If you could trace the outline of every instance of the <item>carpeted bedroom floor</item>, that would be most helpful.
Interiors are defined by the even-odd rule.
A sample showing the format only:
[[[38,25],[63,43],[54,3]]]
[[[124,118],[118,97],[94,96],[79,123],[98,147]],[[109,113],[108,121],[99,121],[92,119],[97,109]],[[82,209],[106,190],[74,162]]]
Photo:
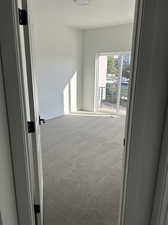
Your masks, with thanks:
[[[124,126],[125,119],[124,116],[117,117],[83,114],[85,115],[69,115],[47,121],[47,124],[42,127],[42,145],[43,157],[44,179],[44,225],[118,225],[118,219],[122,169],[122,161]]]

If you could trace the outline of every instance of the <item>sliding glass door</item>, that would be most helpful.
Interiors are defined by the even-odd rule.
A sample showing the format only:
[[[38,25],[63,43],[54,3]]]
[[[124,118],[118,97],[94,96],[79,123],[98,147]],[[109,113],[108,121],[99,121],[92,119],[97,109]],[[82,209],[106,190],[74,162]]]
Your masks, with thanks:
[[[98,98],[97,103],[97,111],[110,113],[125,114],[126,112],[127,103],[128,99],[128,90],[130,78],[130,54],[112,54],[108,55],[103,55],[99,56],[98,80],[97,87]]]

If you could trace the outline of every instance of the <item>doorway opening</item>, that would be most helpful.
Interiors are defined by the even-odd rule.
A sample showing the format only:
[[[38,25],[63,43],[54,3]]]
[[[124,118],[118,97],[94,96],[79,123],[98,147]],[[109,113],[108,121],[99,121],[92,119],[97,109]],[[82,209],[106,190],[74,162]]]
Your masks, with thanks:
[[[115,10],[110,0],[107,4],[101,1],[91,1],[88,6],[80,6],[73,1],[68,2],[62,1],[49,5],[45,2],[41,9],[46,13],[38,13],[38,7],[33,4],[32,9],[33,15],[32,19],[33,24],[32,41],[34,60],[33,69],[36,73],[38,78],[38,87],[39,110],[40,118],[46,119],[46,124],[41,127],[41,140],[43,169],[44,187],[44,225],[51,225],[55,224],[62,225],[117,225],[119,222],[121,204],[121,197],[123,169],[123,144],[125,124],[125,117],[128,98],[128,87],[129,79],[124,76],[124,68],[130,64],[130,57],[125,53],[121,54],[117,53],[111,54],[99,55],[97,80],[96,87],[97,97],[96,102],[97,111],[94,110],[95,102],[95,57],[96,53],[101,51],[106,52],[110,49],[122,50],[122,42],[126,43],[126,50],[129,52],[131,48],[133,26],[134,4],[134,0],[131,1],[131,10],[132,19],[131,23],[127,23],[128,19],[122,24],[109,24],[109,16],[112,21]],[[104,22],[102,23],[98,11],[102,11],[102,3],[103,7]],[[126,15],[130,8],[130,4],[125,4]],[[118,12],[120,12],[121,5],[119,3],[118,8]],[[51,17],[54,22],[54,27],[51,21]],[[46,23],[46,29],[43,28]]]
[[[106,53],[98,54],[96,58],[96,65],[95,82],[96,80],[95,89],[95,99],[96,111],[99,112],[103,112],[113,114],[122,115],[126,115],[126,111],[128,102],[128,96],[130,80],[130,70],[131,54],[130,52],[128,53]]]
[[[160,160],[160,147],[163,137],[164,123],[167,99],[167,87],[166,66],[162,67],[161,79],[157,79],[159,68],[166,64],[166,53],[162,52],[167,39],[164,28],[158,25],[165,21],[165,16],[167,12],[162,9],[167,7],[151,7],[152,1],[144,7],[143,1],[139,1],[137,7],[141,7],[136,17],[136,26],[133,54],[133,83],[129,97],[127,88],[122,90],[122,83],[127,86],[131,77],[123,76],[122,65],[125,59],[115,54],[113,58],[106,59],[113,65],[120,64],[120,75],[114,70],[117,66],[111,68],[112,72],[106,73],[105,86],[106,90],[98,92],[99,107],[110,102],[110,106],[116,108],[115,113],[106,113],[106,111],[94,111],[95,85],[94,69],[96,52],[105,52],[109,49],[114,50],[129,50],[132,37],[132,25],[121,23],[124,16],[117,20],[121,5],[123,10],[128,2],[121,3],[120,7],[113,7],[114,1],[108,1],[113,5],[102,5],[102,1],[74,1],[68,3],[63,0],[50,5],[43,1],[41,5],[33,5],[34,15],[40,14],[33,18],[36,32],[32,36],[36,51],[30,52],[29,33],[29,26],[24,26],[24,37],[19,36],[25,40],[23,47],[18,39],[19,31],[14,29],[21,25],[11,13],[16,16],[18,7],[14,8],[4,7],[7,12],[8,27],[3,28],[2,46],[5,89],[12,149],[12,159],[14,170],[19,221],[34,224],[34,212],[37,224],[42,225],[43,211],[42,180],[44,176],[44,225],[51,225],[55,224],[64,225],[112,225],[118,224],[121,217],[121,224],[148,223],[151,219],[156,189],[156,183],[158,164]],[[120,113],[125,106],[131,97],[126,134],[126,152],[123,151],[122,140],[124,136],[125,113]],[[40,111],[38,111],[38,105],[35,93],[36,83],[30,67],[38,74],[38,96],[40,100]],[[41,128],[41,136],[39,125],[46,121],[39,117],[39,113],[46,118],[47,124]],[[155,57],[152,50],[155,43],[159,57]],[[41,156],[40,135],[42,145],[43,173],[41,165]],[[35,64],[31,64],[30,53],[36,58]],[[120,193],[123,185],[124,199],[120,200]],[[30,111],[31,121],[28,120],[26,105]],[[158,96],[152,101],[156,91],[154,87],[158,87]],[[143,26],[149,14],[151,15],[149,23]],[[153,23],[153,19],[158,15],[159,23]],[[124,14],[128,16],[129,3]],[[95,10],[93,14],[94,3],[99,3]],[[104,16],[100,16],[100,12],[105,9]],[[32,160],[28,153],[33,150]],[[25,58],[26,66],[21,61]],[[64,14],[65,18],[57,19]],[[89,9],[89,2],[93,4]],[[88,22],[88,15],[92,16]],[[36,176],[29,176],[29,172]],[[124,175],[124,182],[120,179]],[[77,100],[72,102],[71,97]],[[23,57],[21,53],[20,47],[23,51]],[[115,84],[113,88],[109,83]],[[119,214],[121,208],[122,218]],[[106,23],[113,20],[112,24]],[[27,89],[24,82],[28,83]],[[15,88],[10,88],[12,83]],[[30,130],[28,124],[32,124]],[[125,161],[125,167],[121,166]],[[23,184],[20,186],[20,178]],[[80,9],[81,5],[86,8]],[[125,23],[129,21],[126,17]],[[26,75],[28,79],[23,80]],[[66,93],[64,99],[64,88]],[[47,25],[45,30],[43,25]],[[77,11],[76,19],[74,16]]]

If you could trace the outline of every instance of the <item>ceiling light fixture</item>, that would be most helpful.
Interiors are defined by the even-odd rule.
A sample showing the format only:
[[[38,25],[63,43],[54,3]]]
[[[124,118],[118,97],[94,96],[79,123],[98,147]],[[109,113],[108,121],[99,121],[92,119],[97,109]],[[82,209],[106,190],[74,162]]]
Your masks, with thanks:
[[[89,2],[89,0],[74,0],[74,1],[77,5],[84,6],[88,6]]]

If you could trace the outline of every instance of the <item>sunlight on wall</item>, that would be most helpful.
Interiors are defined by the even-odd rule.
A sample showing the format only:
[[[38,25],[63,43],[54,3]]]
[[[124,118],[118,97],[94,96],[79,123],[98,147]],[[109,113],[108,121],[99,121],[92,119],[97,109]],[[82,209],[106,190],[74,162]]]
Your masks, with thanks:
[[[69,96],[70,98],[69,93],[69,83],[67,83],[64,89],[63,93],[63,97],[64,103],[63,101],[64,105],[64,114],[69,114],[70,110],[69,111],[70,100]]]
[[[72,112],[76,112],[77,110],[77,72],[75,72],[72,77],[70,81],[70,105],[71,103],[70,111]]]
[[[70,81],[69,80],[64,88],[63,94],[64,102],[64,114],[69,114],[71,112],[76,112],[77,110],[77,72],[75,72],[71,78]]]
[[[99,87],[106,87],[106,81],[107,67],[107,56],[100,56],[99,59],[99,81],[98,83]]]

